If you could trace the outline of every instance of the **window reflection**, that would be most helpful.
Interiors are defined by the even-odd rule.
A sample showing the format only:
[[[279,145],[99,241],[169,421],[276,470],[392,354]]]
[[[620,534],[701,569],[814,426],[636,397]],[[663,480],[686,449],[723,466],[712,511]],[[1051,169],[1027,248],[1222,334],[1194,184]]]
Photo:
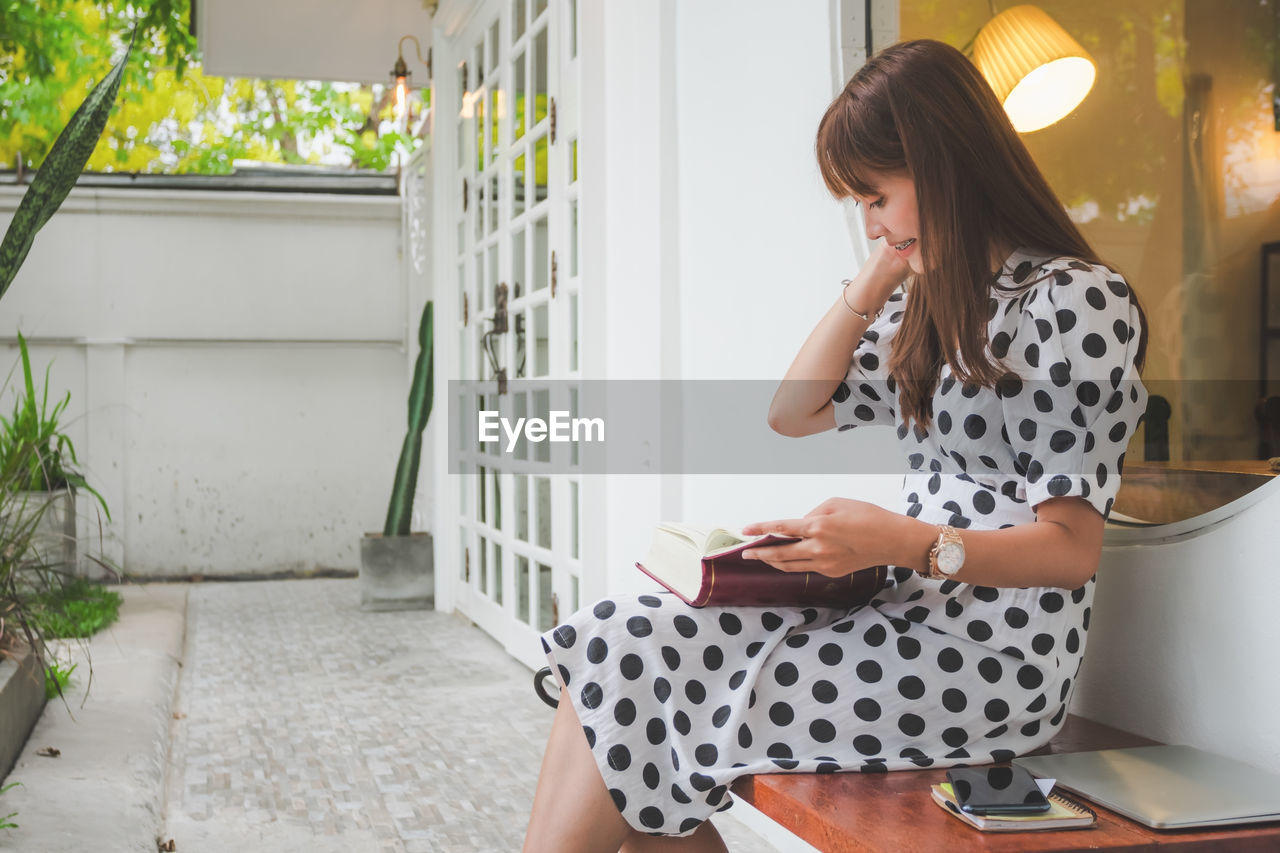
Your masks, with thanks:
[[[1101,256],[1120,268],[1142,296],[1151,328],[1144,379],[1152,397],[1145,422],[1130,445],[1112,521],[1169,522],[1197,515],[1242,496],[1274,476],[1266,459],[1280,454],[1275,417],[1280,415],[1280,330],[1270,346],[1264,272],[1270,262],[1263,247],[1280,241],[1280,127],[1274,108],[1278,0],[1047,0],[1038,4],[1088,50],[1098,63],[1098,79],[1090,96],[1065,120],[1022,137],[1054,189]],[[899,38],[936,38],[962,48],[991,16],[988,0],[954,0],[940,15],[937,2],[904,0],[899,5]],[[1280,254],[1268,289],[1280,299]]]

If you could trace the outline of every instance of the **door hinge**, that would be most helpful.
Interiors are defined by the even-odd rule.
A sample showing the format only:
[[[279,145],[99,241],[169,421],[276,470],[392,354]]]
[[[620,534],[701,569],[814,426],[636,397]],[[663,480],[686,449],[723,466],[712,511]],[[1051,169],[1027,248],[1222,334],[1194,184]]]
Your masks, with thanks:
[[[468,326],[469,322],[469,297],[467,293],[463,293],[463,317],[464,327]]]
[[[550,140],[550,144],[554,145],[556,143],[557,111],[555,97],[550,97],[549,110],[550,123],[549,128]]]
[[[464,213],[468,211],[469,205],[469,184],[467,178],[463,177],[463,202],[462,209]]]
[[[551,252],[550,268],[551,286],[551,298],[555,298],[557,290],[558,274],[558,264],[555,250]]]

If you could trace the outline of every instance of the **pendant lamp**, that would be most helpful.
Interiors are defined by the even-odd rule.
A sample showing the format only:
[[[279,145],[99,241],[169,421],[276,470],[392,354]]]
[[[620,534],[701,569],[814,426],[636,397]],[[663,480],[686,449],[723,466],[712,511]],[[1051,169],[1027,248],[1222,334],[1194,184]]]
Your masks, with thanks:
[[[1017,131],[1023,133],[1039,130],[1056,122],[1074,110],[1088,94],[1096,78],[1096,67],[1090,55],[1044,11],[1034,5],[1020,5],[1009,8],[994,17],[978,32],[973,45],[973,61],[992,87]]]

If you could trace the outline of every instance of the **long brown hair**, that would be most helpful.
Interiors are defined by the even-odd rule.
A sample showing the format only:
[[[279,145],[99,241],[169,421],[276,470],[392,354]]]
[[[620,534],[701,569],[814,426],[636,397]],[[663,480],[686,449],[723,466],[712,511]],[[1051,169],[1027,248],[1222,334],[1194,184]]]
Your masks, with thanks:
[[[879,174],[907,174],[914,180],[920,227],[919,244],[925,271],[916,278],[892,349],[889,370],[901,387],[901,417],[927,427],[932,417],[931,400],[944,359],[960,382],[992,388],[1007,371],[986,357],[989,292],[997,274],[991,271],[993,249],[1026,247],[1095,264],[1103,264],[1048,185],[985,79],[957,49],[936,40],[917,40],[892,45],[873,57],[855,74],[822,116],[815,147],[823,179],[835,197],[875,195],[874,177]],[[1147,339],[1145,316],[1130,285],[1129,292],[1142,320],[1135,366],[1143,367]]]

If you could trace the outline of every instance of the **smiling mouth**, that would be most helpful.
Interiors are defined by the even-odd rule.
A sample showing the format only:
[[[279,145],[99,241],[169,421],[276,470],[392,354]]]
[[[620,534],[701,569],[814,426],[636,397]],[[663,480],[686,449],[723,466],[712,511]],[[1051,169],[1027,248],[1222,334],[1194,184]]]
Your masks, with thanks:
[[[899,251],[903,251],[909,247],[915,242],[916,242],[916,238],[910,238],[898,244],[894,244],[894,248]]]

